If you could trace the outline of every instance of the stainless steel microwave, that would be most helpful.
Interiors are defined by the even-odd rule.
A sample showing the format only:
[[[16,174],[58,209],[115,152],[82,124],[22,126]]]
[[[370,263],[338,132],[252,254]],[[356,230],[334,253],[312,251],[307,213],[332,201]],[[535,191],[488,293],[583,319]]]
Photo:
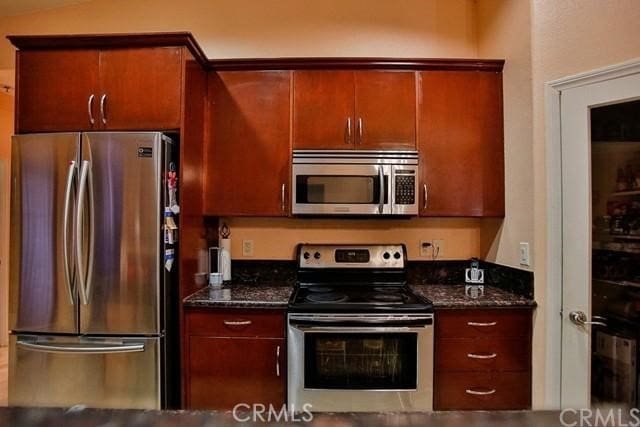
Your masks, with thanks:
[[[336,215],[413,216],[418,214],[418,153],[414,151],[381,151],[347,150],[336,151],[320,150],[294,150],[292,162],[292,214],[297,215]]]

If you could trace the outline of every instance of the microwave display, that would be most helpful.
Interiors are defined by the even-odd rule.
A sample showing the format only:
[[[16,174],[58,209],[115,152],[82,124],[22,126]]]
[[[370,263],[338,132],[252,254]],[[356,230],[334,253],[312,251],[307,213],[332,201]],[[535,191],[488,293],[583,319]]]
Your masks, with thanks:
[[[378,204],[380,201],[380,181],[377,175],[368,176],[356,175],[298,175],[296,178],[296,193],[298,203],[315,204]],[[388,188],[388,177],[385,176],[384,181],[385,189]],[[386,204],[388,200],[387,191],[384,191]]]

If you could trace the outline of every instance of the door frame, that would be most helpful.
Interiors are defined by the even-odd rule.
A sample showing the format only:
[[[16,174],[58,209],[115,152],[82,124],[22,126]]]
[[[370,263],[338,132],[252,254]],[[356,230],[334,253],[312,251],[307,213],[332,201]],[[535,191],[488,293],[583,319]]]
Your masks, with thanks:
[[[563,249],[562,232],[562,167],[561,104],[562,92],[569,89],[586,86],[640,73],[640,58],[633,60],[573,75],[545,83],[544,93],[545,97],[545,123],[546,207],[546,261],[547,269],[546,273],[545,320],[546,324],[545,347],[545,399],[544,406],[548,408],[561,408],[562,318],[563,265],[562,254]]]

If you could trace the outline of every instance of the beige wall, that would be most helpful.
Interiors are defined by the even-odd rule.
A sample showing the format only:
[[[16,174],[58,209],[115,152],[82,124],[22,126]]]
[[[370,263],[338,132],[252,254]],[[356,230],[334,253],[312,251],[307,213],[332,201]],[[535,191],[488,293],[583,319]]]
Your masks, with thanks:
[[[7,345],[8,317],[7,297],[8,287],[8,256],[9,250],[8,245],[9,241],[8,237],[9,227],[9,191],[10,187],[9,183],[10,151],[10,139],[13,132],[13,102],[14,98],[6,93],[0,92],[0,345]]]

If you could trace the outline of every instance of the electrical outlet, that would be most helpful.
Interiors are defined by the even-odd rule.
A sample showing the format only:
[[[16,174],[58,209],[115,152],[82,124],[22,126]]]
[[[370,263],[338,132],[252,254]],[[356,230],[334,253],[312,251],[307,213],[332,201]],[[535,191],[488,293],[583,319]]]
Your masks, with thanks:
[[[527,242],[520,242],[519,251],[519,261],[520,265],[527,266],[531,265],[530,264],[530,254],[529,243]]]
[[[242,243],[242,255],[245,257],[252,257],[254,253],[254,244],[253,240],[243,240]]]
[[[426,257],[430,256],[431,253],[432,255],[432,245],[431,241],[420,241],[419,246],[419,252],[421,257]]]
[[[433,258],[435,259],[444,257],[445,251],[444,239],[435,239],[432,241],[433,249]]]

